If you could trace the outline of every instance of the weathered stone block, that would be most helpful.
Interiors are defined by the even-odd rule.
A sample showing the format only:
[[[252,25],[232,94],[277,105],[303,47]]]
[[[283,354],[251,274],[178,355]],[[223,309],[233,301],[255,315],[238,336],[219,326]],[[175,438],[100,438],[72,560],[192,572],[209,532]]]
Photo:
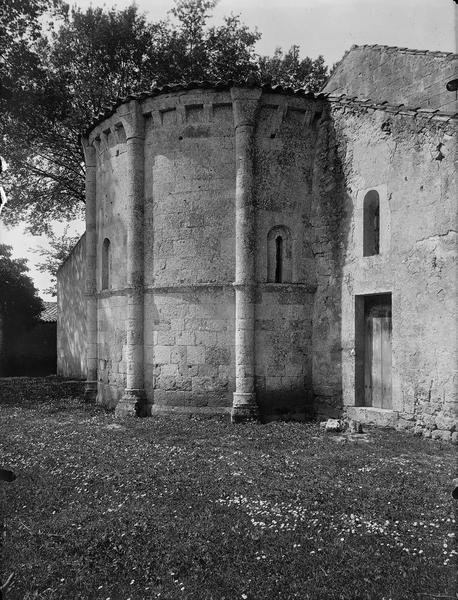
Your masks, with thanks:
[[[176,364],[181,365],[186,363],[186,354],[187,356],[186,347],[184,346],[176,346],[171,348],[170,353],[170,362]]]
[[[170,346],[163,346],[157,345],[154,349],[154,362],[157,364],[167,364],[170,362],[171,348]]]
[[[202,377],[198,376],[192,378],[192,391],[204,391],[211,390],[215,388],[215,383],[212,377]]]
[[[187,365],[197,365],[205,363],[205,347],[200,345],[201,346],[186,346]]]
[[[214,346],[206,349],[205,358],[205,362],[210,365],[217,366],[230,364],[231,360],[231,354],[230,349]]]
[[[452,433],[449,431],[436,429],[431,432],[431,435],[432,439],[439,440],[437,439],[447,442],[451,441],[451,439]]]
[[[353,420],[349,420],[348,424],[348,428],[351,433],[355,433],[359,434],[363,433],[363,429],[362,424],[358,421]]]
[[[188,331],[184,331],[180,333],[177,333],[176,338],[176,344],[180,346],[190,346],[194,345],[195,337],[195,336],[194,332]]]
[[[328,419],[325,424],[325,430],[328,432],[338,432],[342,431],[343,428],[341,423],[340,420],[336,419]]]
[[[435,423],[438,429],[441,430],[447,430],[451,432],[455,431],[456,427],[457,420],[453,418],[439,415],[435,417]]]
[[[421,416],[421,420],[425,427],[429,428],[436,427],[436,417],[433,415],[423,413]]]
[[[397,422],[396,426],[400,429],[404,429],[406,430],[414,428],[416,422],[409,420],[400,417]]]
[[[175,364],[163,364],[160,369],[160,375],[166,377],[176,377],[178,374],[178,366]]]
[[[171,331],[157,331],[156,334],[155,344],[157,345],[164,346],[173,346],[175,343],[175,334]]]

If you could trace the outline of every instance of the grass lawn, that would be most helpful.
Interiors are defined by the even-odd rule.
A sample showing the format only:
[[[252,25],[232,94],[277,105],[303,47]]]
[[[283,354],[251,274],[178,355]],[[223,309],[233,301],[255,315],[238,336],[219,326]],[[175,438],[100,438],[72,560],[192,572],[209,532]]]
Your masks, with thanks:
[[[86,408],[78,396],[80,386],[51,379],[0,379],[0,466],[16,471],[17,481],[3,485],[2,507],[6,531],[1,569],[3,581],[14,571],[6,599],[147,599],[246,600],[299,599],[392,600],[456,598],[455,510],[458,503],[450,498],[451,482],[456,466],[456,447],[390,430],[367,429],[368,435],[348,437],[326,433],[316,424],[287,423],[232,425],[223,419],[202,419],[173,416],[116,421],[113,414],[94,407]]]

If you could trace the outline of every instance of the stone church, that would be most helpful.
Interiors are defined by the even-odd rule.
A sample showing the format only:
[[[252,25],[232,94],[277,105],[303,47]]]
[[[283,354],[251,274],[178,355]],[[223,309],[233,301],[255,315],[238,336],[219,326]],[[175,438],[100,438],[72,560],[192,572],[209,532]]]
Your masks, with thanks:
[[[457,54],[378,46],[353,46],[338,64],[321,94],[255,83],[196,83],[166,86],[118,100],[92,123],[82,138],[86,165],[86,232],[58,272],[58,373],[86,379],[86,396],[114,409],[118,415],[181,413],[231,414],[232,420],[342,416],[369,423],[404,428],[446,440],[457,438],[457,261],[457,91],[450,91],[456,78]]]

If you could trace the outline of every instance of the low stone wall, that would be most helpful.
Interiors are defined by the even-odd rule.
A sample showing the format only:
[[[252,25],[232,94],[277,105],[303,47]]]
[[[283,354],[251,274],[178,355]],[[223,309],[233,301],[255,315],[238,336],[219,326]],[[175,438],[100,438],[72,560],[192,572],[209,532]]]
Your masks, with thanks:
[[[416,435],[458,444],[457,420],[452,416],[444,416],[442,406],[433,404],[430,408],[434,413],[430,414],[428,413],[411,415],[400,413],[396,411],[384,411],[366,407],[345,407],[341,419],[357,421],[366,424],[382,427],[389,427],[408,431]]]

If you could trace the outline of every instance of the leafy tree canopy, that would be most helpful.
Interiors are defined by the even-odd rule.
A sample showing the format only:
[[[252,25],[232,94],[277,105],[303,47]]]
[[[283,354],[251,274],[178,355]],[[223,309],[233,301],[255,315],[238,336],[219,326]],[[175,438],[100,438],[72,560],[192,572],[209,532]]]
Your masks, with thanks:
[[[41,256],[41,262],[37,264],[38,271],[51,274],[51,286],[43,291],[52,296],[57,296],[57,271],[66,258],[67,258],[78,241],[81,236],[69,235],[69,226],[66,226],[62,234],[58,235],[53,230],[49,233],[48,238],[49,248],[43,247],[36,248],[33,252]]]
[[[314,60],[308,57],[301,59],[299,46],[293,45],[285,54],[281,48],[277,48],[272,57],[265,56],[260,59],[259,63],[260,75],[262,80],[270,83],[274,83],[295,88],[306,88],[313,92],[317,92],[322,88],[327,76],[327,67],[325,64],[323,56],[319,56]]]
[[[168,18],[152,24],[134,5],[122,10],[95,8],[85,10],[75,7],[70,10],[63,0],[8,0],[8,9],[0,10],[0,80],[11,89],[11,98],[0,98],[0,152],[11,165],[2,182],[9,200],[2,214],[4,222],[11,225],[26,221],[31,233],[49,233],[52,219],[67,221],[81,214],[84,201],[84,166],[77,135],[87,127],[94,114],[115,97],[171,82],[245,78],[255,70],[263,79],[295,86],[308,85],[315,91],[325,79],[326,71],[322,57],[299,59],[299,48],[295,46],[285,54],[279,49],[272,57],[259,58],[254,50],[261,33],[250,30],[235,14],[225,18],[221,26],[209,26],[208,22],[217,0],[176,0]]]

